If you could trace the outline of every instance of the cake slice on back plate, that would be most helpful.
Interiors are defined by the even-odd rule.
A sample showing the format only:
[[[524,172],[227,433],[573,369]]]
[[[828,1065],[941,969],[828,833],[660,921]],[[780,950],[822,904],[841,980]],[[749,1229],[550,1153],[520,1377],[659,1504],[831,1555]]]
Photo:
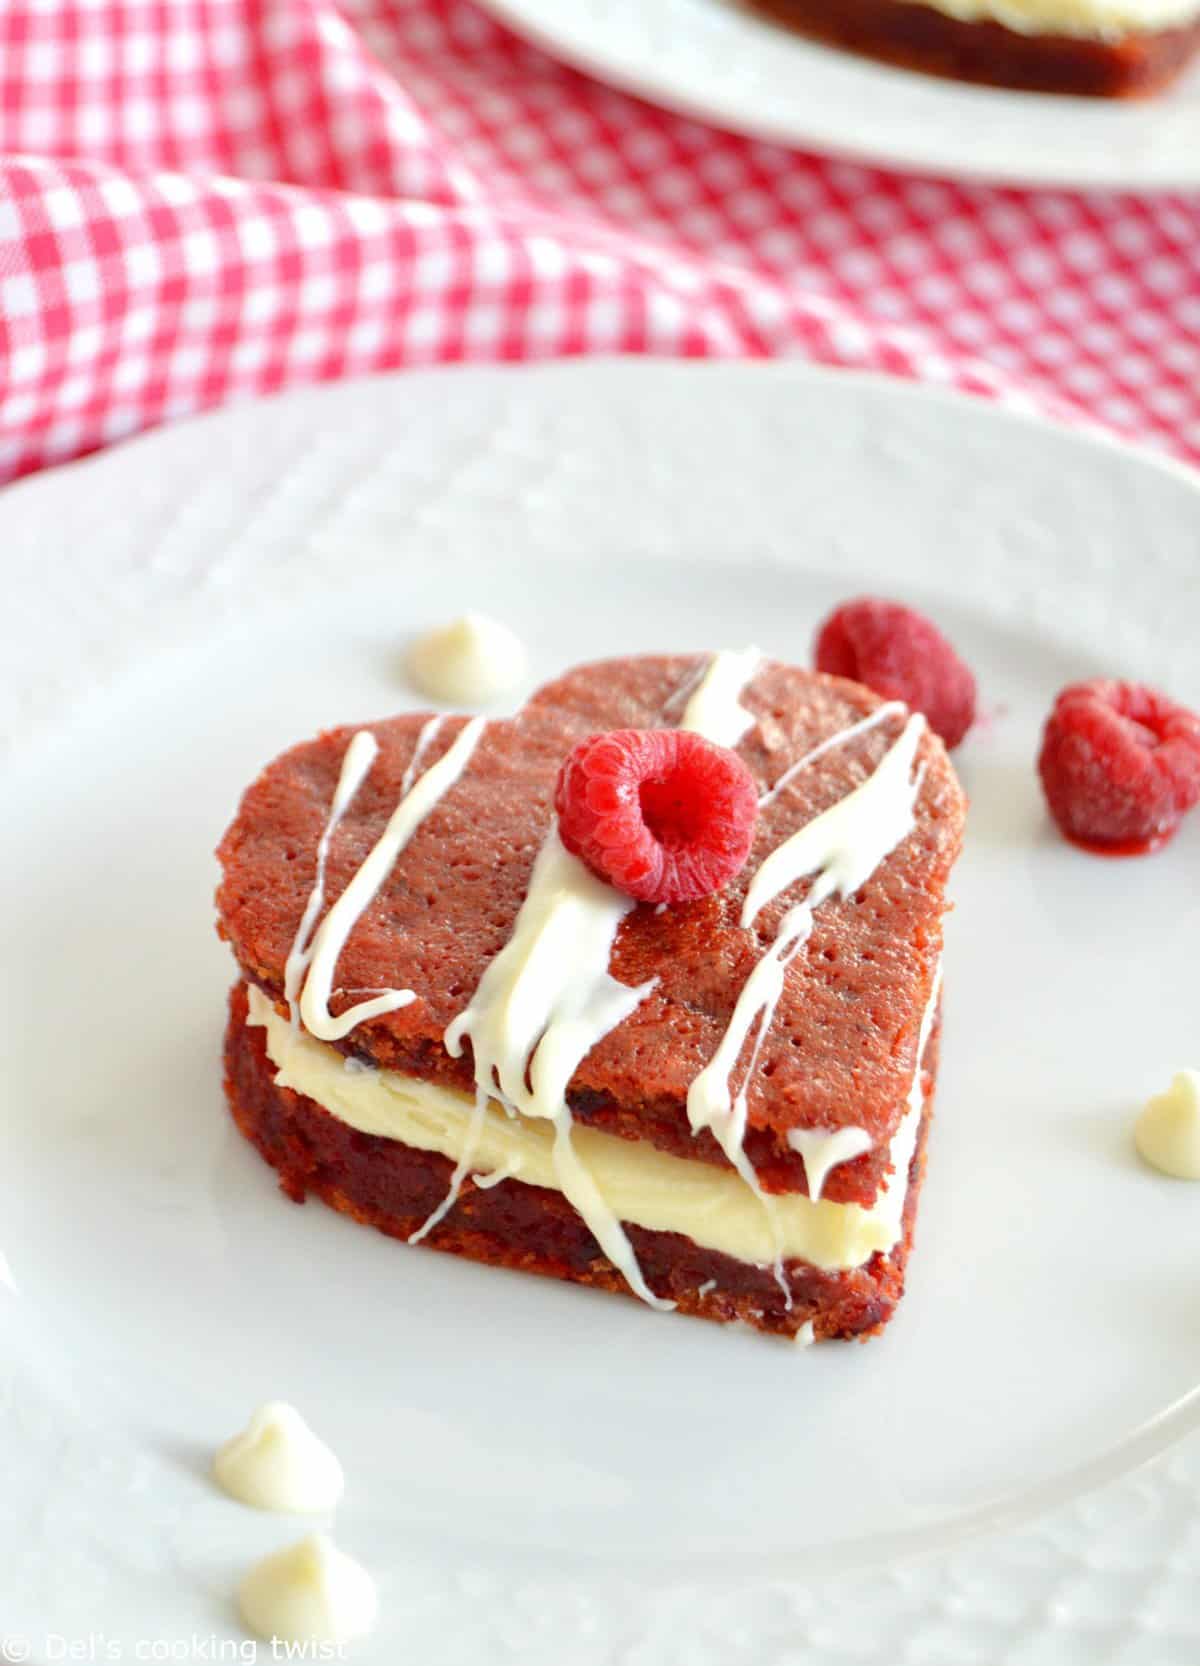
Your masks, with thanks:
[[[386,1233],[472,1258],[635,1294],[648,1303],[804,1339],[868,1334],[887,1322],[900,1295],[921,1180],[938,1045],[941,941],[946,882],[960,845],[965,803],[943,746],[919,717],[854,683],[744,654],[626,659],[582,667],[542,689],[513,720],[404,717],[328,732],[283,754],[250,787],[220,847],[219,927],[239,962],[226,1039],[226,1087],[234,1118],[298,1202],[309,1193]],[[638,902],[585,865],[560,838],[554,795],[565,760],[588,736],[609,731],[677,730],[735,750],[759,800],[748,861],[724,887],[690,901]]]
[[[1135,97],[1156,93],[1172,81],[1200,50],[1200,0],[750,0],[755,7],[799,31],[825,41],[906,67],[952,78],[1034,91],[1102,97]]]

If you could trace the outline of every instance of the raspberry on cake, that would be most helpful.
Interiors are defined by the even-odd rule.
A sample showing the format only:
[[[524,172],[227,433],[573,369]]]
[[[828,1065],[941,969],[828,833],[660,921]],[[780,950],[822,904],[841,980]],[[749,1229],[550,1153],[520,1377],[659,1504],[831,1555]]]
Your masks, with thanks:
[[[1179,74],[1200,49],[1200,0],[749,0],[752,5],[794,29],[834,45],[924,72],[963,80],[1034,91],[1103,97],[1139,97],[1160,91]]]
[[[938,1046],[941,936],[946,882],[960,845],[964,800],[943,746],[920,717],[854,683],[769,662],[746,653],[619,660],[581,668],[542,689],[512,720],[402,717],[328,732],[284,754],[251,786],[220,848],[219,928],[239,961],[226,1040],[226,1086],[234,1118],[299,1202],[309,1193],[392,1235],[465,1256],[637,1295],[650,1304],[802,1338],[865,1335],[886,1324],[901,1293],[921,1180]],[[702,756],[731,793],[728,825],[751,839],[748,860],[708,875],[720,888],[686,901],[638,902],[580,860],[560,834],[554,796],[564,764],[592,735],[638,731],[638,768]],[[744,773],[758,798],[757,820],[746,812]],[[666,742],[676,731],[714,744]]]
[[[620,730],[587,738],[572,751],[560,772],[554,804],[563,845],[600,877],[636,900],[658,902],[694,901],[724,887],[741,869],[750,853],[758,808],[755,782],[736,754],[688,730]]]

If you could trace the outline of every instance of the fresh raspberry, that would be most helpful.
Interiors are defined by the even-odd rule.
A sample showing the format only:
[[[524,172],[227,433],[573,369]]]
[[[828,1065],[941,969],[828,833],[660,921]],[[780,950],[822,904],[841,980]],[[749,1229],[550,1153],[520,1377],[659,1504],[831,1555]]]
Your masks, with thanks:
[[[755,781],[736,754],[689,731],[628,729],[594,735],[576,746],[564,763],[557,784],[555,805],[563,844],[601,878],[643,903],[697,900],[724,887],[743,867],[752,846],[758,808]]]
[[[819,671],[856,680],[889,699],[899,700],[925,715],[930,726],[951,749],[960,743],[976,718],[976,684],[974,675],[933,623],[915,610],[879,598],[865,597],[842,604],[822,623],[815,642],[815,665]]]
[[[1153,849],[1175,831],[1181,816],[1200,799],[1200,717],[1140,684],[1098,679],[1068,686],[1059,694],[1045,728],[1038,766],[1049,808],[1060,829],[1074,841],[1100,848]]]

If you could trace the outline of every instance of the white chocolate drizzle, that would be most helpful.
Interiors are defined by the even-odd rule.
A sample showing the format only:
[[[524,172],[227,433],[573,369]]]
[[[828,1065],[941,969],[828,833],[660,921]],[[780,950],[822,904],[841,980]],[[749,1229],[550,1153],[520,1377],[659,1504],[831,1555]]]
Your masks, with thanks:
[[[864,1154],[873,1148],[873,1137],[864,1129],[855,1125],[830,1129],[793,1128],[787,1135],[787,1144],[802,1157],[809,1197],[815,1202],[820,1200],[827,1177],[833,1169]]]
[[[634,1293],[651,1306],[670,1309],[674,1304],[656,1296],[645,1282],[627,1234],[574,1149],[571,1136],[573,1121],[566,1097],[570,1079],[591,1049],[635,1010],[654,985],[626,986],[611,977],[608,968],[617,932],[636,902],[597,878],[563,846],[554,823],[538,855],[508,943],[488,965],[468,1006],[447,1028],[443,1043],[451,1057],[461,1056],[466,1039],[472,1043],[476,1096],[473,1130],[452,1177],[448,1198],[413,1238],[422,1237],[453,1204],[471,1165],[474,1145],[488,1100],[495,1097],[511,1111],[548,1120],[554,1128],[553,1159],[558,1185]],[[689,697],[680,724],[722,744],[735,744],[755,722],[739,699],[762,660],[757,649],[715,654]]]
[[[362,730],[353,736],[344,755],[338,780],[327,818],[318,845],[315,880],[285,965],[284,993],[294,1024],[298,1021],[296,999],[311,958],[311,940],[313,929],[324,904],[326,868],[329,848],[334,832],[369,772],[378,753],[378,743],[370,731]]]
[[[419,732],[413,752],[401,782],[401,797],[406,796],[413,786],[420,765],[440,731],[444,720],[443,716],[434,716],[426,721]]]
[[[477,1091],[462,1152],[453,1170],[447,1192],[441,1203],[408,1238],[409,1244],[419,1244],[437,1227],[457,1201],[464,1181],[472,1169],[482,1130],[489,1100],[487,1095]]]
[[[762,909],[802,878],[815,876],[806,903],[812,909],[831,896],[845,896],[860,888],[884,859],[911,831],[922,776],[912,777],[912,768],[926,724],[921,714],[914,714],[873,773],[857,788],[778,845],[762,863],[751,882],[742,910],[741,924],[748,929]]]
[[[749,1084],[753,1079],[775,1007],[782,994],[786,966],[799,947],[798,942],[781,962],[773,961],[760,972],[760,989],[771,998],[769,1013],[765,1010],[745,1073],[743,1089],[731,1106],[730,1113],[718,1124],[700,1124],[710,1127],[729,1160],[746,1183],[761,1201],[776,1245],[773,1273],[789,1311],[792,1304],[791,1289],[782,1264],[774,1203],[770,1195],[763,1190],[753,1167],[744,1151],[744,1142]],[[788,768],[772,787],[759,797],[759,809],[767,807],[782,793],[795,777],[828,752],[844,745],[894,715],[902,714],[907,710],[900,702],[886,702],[861,719],[823,740]],[[689,1092],[689,1119],[691,1115],[691,1100]],[[693,1121],[693,1133],[700,1130]]]
[[[939,957],[927,1003],[921,1020],[916,1049],[916,1060],[907,1098],[906,1112],[889,1148],[891,1171],[884,1179],[874,1205],[874,1212],[896,1243],[901,1236],[903,1213],[909,1185],[909,1172],[921,1126],[925,1102],[924,1083],[924,1061],[937,1013],[942,986],[943,966]]]
[[[910,831],[922,774],[910,778],[925,719],[914,714],[874,772],[853,791],[780,844],[765,859],[752,879],[743,907],[741,924],[749,929],[761,910],[798,880],[813,877],[806,897],[785,912],[772,942],[748,976],[714,1056],[690,1085],[686,1110],[694,1133],[709,1129],[734,1167],[758,1191],[758,1180],[743,1150],[750,1087],[761,1049],[785,986],[786,969],[810,936],[816,908],[833,896],[846,896],[861,887],[878,865]],[[755,1035],[741,1088],[734,1094],[731,1079],[751,1032]]]
[[[481,717],[467,722],[445,754],[404,791],[379,839],[323,919],[308,952],[308,969],[300,999],[300,1014],[307,1032],[328,1042],[342,1039],[360,1023],[406,1006],[417,997],[412,990],[390,990],[355,1005],[336,1017],[328,1011],[337,962],[352,930],[379,891],[415,831],[464,772],[486,724]],[[440,719],[433,718],[419,736],[413,762],[426,749]]]
[[[739,652],[727,651],[715,655],[688,700],[679,724],[680,729],[697,733],[716,744],[728,747],[734,747],[756,723],[753,714],[740,704],[740,696],[753,680],[762,661],[762,655],[757,647],[751,646]]]
[[[477,1189],[484,1190],[490,1189],[509,1179],[520,1176],[522,1166],[519,1159],[511,1159],[502,1166],[487,1173],[478,1173],[473,1176],[473,1183]]]
[[[782,793],[795,777],[827,753],[846,744],[892,717],[904,715],[907,709],[901,702],[885,702],[862,719],[824,739],[785,771],[770,789],[760,795],[759,809],[768,807]]]
[[[589,1227],[604,1252],[644,1301],[660,1305],[642,1277],[626,1234],[605,1203],[571,1141],[572,1117],[565,1098],[568,1083],[587,1052],[641,1003],[653,984],[630,987],[612,978],[607,968],[618,927],[637,904],[590,873],[562,844],[555,825],[540,850],[510,940],[487,967],[469,1006],[447,1028],[444,1045],[453,1058],[461,1055],[465,1038],[472,1042],[476,1083],[475,1128],[490,1097],[525,1115],[547,1119],[554,1126],[554,1166],[563,1193]],[[469,1135],[446,1201],[421,1231],[422,1235],[452,1203],[470,1166],[475,1140]]]

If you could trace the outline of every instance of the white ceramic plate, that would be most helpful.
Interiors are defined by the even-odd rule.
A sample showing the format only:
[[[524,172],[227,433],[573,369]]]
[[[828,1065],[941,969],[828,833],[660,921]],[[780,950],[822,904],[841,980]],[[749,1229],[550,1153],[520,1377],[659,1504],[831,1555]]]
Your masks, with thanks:
[[[1164,95],[1145,101],[1095,101],[976,87],[896,69],[810,42],[743,9],[736,0],[482,0],[485,7],[524,36],[590,74],[666,107],[751,136],[914,171],[1035,186],[1105,187],[1142,191],[1200,186],[1200,64]]]
[[[384,1627],[372,1660],[543,1659],[531,1614],[587,1616],[574,1658],[652,1635],[670,1595],[703,1580],[671,1624],[669,1638],[730,1639],[731,1614],[771,1659],[757,1607],[719,1610],[745,1581],[863,1569],[875,1605],[899,1591],[870,1570],[1071,1500],[1176,1440],[1197,1420],[1196,1191],[1140,1169],[1129,1148],[1134,1106],[1195,1055],[1196,824],[1154,860],[1112,864],[1077,853],[1048,830],[1032,767],[1040,721],[1057,686],[1079,674],[1146,674],[1200,703],[1194,647],[1200,495],[1192,477],[1116,448],[882,381],[777,369],[627,364],[516,372],[458,371],[340,386],[189,423],[12,489],[0,504],[8,608],[3,616],[4,872],[0,1240],[12,1281],[0,1287],[4,1623],[29,1631],[236,1635],[228,1595],[241,1564],[298,1529],[228,1503],[204,1479],[208,1452],[263,1397],[292,1398],[342,1454],[351,1481],[338,1532],[384,1576]],[[947,955],[947,1033],[935,1131],[909,1293],[892,1328],[873,1344],[800,1350],[396,1245],[319,1207],[291,1207],[225,1115],[217,1061],[230,959],[212,932],[213,843],[261,762],[321,726],[413,705],[399,669],[409,635],[470,603],[504,616],[528,639],[538,679],[589,656],[759,641],[771,653],[804,661],[815,621],[834,600],[865,587],[900,594],[936,613],[979,671],[987,717],[959,756],[973,806]]]

